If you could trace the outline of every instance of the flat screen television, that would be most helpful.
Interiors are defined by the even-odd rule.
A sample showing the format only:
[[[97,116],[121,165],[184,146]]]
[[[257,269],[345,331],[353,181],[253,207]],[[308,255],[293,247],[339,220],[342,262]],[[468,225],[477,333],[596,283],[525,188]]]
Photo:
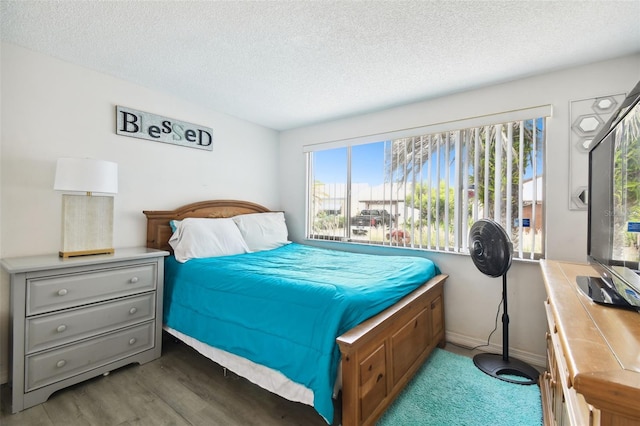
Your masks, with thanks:
[[[617,110],[593,140],[589,147],[588,218],[588,233],[587,256],[589,262],[597,272],[598,276],[578,277],[578,287],[597,303],[619,307],[640,310],[640,94],[640,82],[638,82]]]

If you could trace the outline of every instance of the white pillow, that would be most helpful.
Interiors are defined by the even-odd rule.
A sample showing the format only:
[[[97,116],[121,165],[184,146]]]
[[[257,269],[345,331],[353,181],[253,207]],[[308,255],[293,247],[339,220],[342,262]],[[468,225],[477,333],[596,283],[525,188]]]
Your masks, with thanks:
[[[173,247],[175,259],[182,263],[194,258],[201,258],[232,255],[245,253],[249,250],[238,228],[232,219],[228,218],[215,219],[203,218],[187,218],[177,224],[177,228],[168,242]]]
[[[285,221],[284,213],[280,212],[270,212],[268,213],[256,213],[239,215],[232,218],[235,222],[251,252],[273,249],[289,243],[288,239],[288,232]]]

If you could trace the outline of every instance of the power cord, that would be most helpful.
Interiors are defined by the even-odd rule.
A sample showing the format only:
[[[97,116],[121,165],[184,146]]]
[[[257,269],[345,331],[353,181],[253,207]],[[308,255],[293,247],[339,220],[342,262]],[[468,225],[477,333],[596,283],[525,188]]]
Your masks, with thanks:
[[[490,345],[490,340],[492,336],[498,328],[498,320],[504,300],[504,293],[497,308],[494,324],[494,329],[490,333],[487,339],[487,343],[485,344],[478,345],[474,347],[470,347],[450,342],[446,343],[468,350],[472,351],[482,347],[486,347]]]

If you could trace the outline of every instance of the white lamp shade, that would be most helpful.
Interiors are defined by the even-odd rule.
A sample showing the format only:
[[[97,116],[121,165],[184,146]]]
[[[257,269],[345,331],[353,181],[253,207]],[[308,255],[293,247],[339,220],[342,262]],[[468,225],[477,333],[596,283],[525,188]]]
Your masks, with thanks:
[[[118,192],[118,167],[117,163],[101,160],[82,158],[60,158],[57,161],[54,189],[62,191],[74,191],[92,193],[112,193],[114,194]]]

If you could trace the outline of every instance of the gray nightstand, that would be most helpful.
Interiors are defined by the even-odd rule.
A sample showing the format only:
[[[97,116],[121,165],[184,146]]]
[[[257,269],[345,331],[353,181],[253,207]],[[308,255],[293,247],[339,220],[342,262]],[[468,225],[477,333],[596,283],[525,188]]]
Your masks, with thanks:
[[[2,259],[0,264],[10,275],[11,303],[11,363],[12,411],[14,413],[46,401],[53,392],[131,363],[146,363],[161,356],[162,309],[164,258],[169,252],[144,248],[117,249],[115,254],[88,256],[63,259],[56,254]]]

